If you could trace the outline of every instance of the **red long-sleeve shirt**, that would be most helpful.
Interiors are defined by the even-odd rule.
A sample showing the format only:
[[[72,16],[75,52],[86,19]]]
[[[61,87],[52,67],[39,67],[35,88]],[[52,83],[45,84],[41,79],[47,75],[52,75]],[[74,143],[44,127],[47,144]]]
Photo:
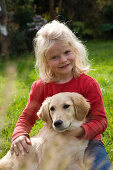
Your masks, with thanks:
[[[43,101],[48,97],[61,92],[76,92],[81,94],[86,98],[87,98],[91,105],[91,108],[87,116],[87,119],[88,123],[85,123],[81,126],[85,129],[85,134],[84,138],[87,139],[94,139],[101,140],[101,135],[105,130],[107,126],[107,118],[106,118],[104,106],[101,91],[99,86],[96,80],[87,75],[83,74],[82,74],[77,78],[73,78],[68,82],[61,84],[53,83],[55,82],[47,83],[43,82],[41,78],[34,82],[31,89],[29,98],[26,107],[19,118],[13,133],[12,140],[13,140],[19,136],[24,134],[29,136],[29,133],[38,118],[36,114],[40,107]]]

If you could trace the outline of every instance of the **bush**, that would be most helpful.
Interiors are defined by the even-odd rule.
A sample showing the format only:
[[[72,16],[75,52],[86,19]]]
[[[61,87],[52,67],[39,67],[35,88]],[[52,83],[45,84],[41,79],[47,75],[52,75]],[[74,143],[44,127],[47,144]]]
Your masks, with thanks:
[[[84,23],[85,22],[79,21],[75,21],[77,22],[73,22],[72,26],[72,30],[77,34],[80,34],[78,35],[80,38],[87,39],[93,39],[95,37],[94,30],[95,29],[88,27],[87,29],[86,27]]]
[[[103,11],[104,21],[104,22],[101,27],[102,32],[103,30],[104,35],[106,35],[106,37],[111,38],[113,37],[113,3],[111,3],[111,4],[106,6]]]
[[[36,33],[41,27],[42,26],[48,22],[40,16],[38,15],[34,16],[34,13],[29,9],[24,10],[26,9],[22,10],[17,10],[17,12],[14,17],[14,21],[10,30],[11,42],[10,48],[12,53],[18,55],[19,55],[28,50],[29,52],[33,50],[32,42],[34,37]],[[17,25],[17,29],[15,31],[15,25]],[[19,24],[16,24],[17,23]]]

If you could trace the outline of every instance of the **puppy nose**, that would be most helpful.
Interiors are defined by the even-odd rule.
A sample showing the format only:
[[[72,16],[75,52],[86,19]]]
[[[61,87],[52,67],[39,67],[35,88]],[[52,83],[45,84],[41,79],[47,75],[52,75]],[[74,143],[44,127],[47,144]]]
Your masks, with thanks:
[[[57,127],[61,125],[62,125],[63,121],[62,120],[58,120],[54,122],[54,126]]]

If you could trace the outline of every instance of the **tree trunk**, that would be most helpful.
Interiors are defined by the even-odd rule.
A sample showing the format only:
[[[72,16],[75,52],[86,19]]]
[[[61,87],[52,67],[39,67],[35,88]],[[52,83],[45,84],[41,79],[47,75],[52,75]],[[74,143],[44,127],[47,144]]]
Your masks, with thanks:
[[[62,4],[62,0],[59,0],[58,12],[59,16],[61,14]]]
[[[8,44],[8,37],[7,22],[7,17],[5,4],[5,0],[0,0],[0,36],[1,50],[1,55],[6,57],[6,59],[9,59],[9,55]]]
[[[55,18],[55,11],[54,7],[55,3],[54,0],[49,0],[50,13],[50,20],[56,19]]]

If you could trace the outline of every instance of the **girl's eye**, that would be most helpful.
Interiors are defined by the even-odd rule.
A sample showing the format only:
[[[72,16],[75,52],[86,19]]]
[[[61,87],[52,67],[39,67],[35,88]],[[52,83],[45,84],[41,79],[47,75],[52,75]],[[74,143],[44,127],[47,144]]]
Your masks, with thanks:
[[[71,51],[69,50],[68,50],[64,52],[66,53],[64,54],[67,54]]]
[[[57,56],[53,56],[52,58],[51,56],[51,60],[56,60],[57,58]]]

